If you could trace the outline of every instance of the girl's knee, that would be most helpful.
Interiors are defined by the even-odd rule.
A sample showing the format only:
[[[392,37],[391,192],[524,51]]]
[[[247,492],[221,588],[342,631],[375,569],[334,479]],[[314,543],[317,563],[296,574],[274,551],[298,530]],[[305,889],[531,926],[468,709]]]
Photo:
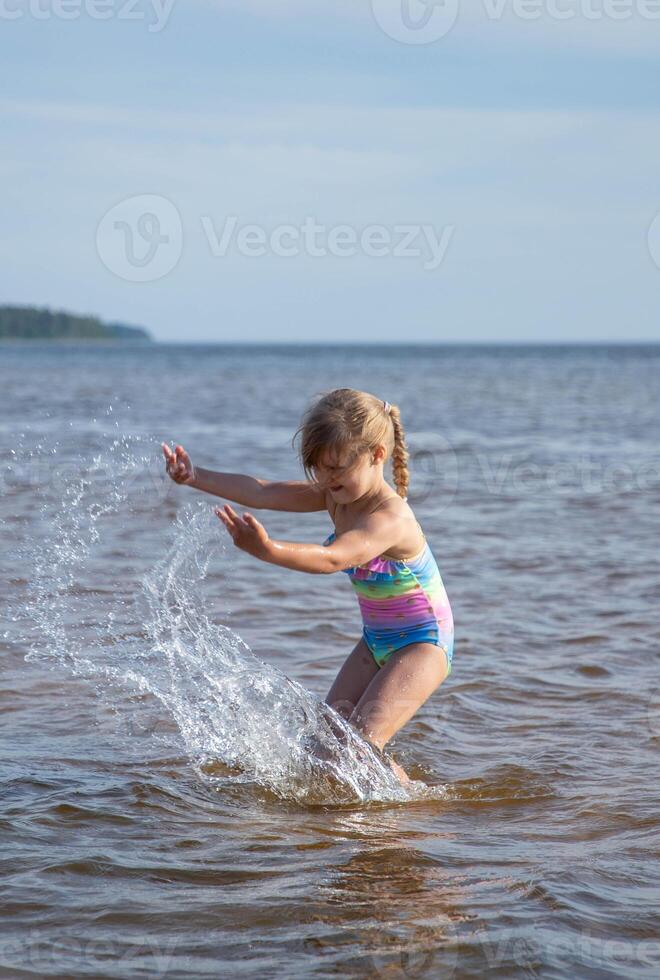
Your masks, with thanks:
[[[348,721],[362,736],[366,740],[379,751],[382,751],[386,739],[382,738],[379,722],[383,720],[379,716],[380,712],[377,705],[363,705],[353,711]]]
[[[332,709],[344,719],[349,720],[353,712],[355,707],[354,703],[346,699],[339,699],[341,700],[326,701]]]
[[[386,703],[376,697],[375,699],[361,703],[354,711],[350,720],[364,728],[375,728],[388,720],[390,712],[390,706]]]

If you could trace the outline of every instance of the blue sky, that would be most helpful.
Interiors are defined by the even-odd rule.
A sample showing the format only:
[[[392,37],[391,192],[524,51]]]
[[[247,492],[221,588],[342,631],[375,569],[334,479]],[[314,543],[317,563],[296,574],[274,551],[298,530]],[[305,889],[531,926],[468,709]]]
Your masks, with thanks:
[[[142,0],[62,0],[2,0],[0,18],[3,211],[1,302],[45,305],[148,326],[158,340],[233,341],[654,341],[660,338],[660,221],[651,225],[660,210],[660,4],[653,0],[491,0],[458,4],[448,33],[420,44],[425,27],[405,27],[402,2],[417,25],[452,12],[410,0],[280,0]]]

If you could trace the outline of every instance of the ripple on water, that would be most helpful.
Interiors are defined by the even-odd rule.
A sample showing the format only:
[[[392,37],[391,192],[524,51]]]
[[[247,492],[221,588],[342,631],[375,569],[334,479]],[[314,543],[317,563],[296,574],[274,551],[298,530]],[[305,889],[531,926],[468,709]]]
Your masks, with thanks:
[[[17,456],[0,498],[4,548],[0,560],[12,606],[3,617],[3,781],[0,973],[12,977],[130,977],[309,976],[509,978],[654,977],[660,975],[656,952],[658,684],[656,489],[622,492],[615,486],[590,491],[579,473],[582,453],[605,473],[626,458],[640,466],[657,462],[657,352],[438,348],[357,352],[155,347],[151,350],[3,352],[0,418]],[[322,374],[328,385],[357,382],[375,391],[398,392],[411,437],[412,504],[437,553],[457,624],[453,674],[395,740],[397,757],[421,785],[402,793],[377,758],[344,752],[319,701],[359,633],[355,606],[340,577],[315,577],[303,591],[296,577],[231,549],[211,511],[212,501],[165,482],[158,442],[169,434],[210,464],[253,473],[255,458],[280,479],[292,477],[288,440],[303,400]],[[259,514],[275,538],[320,541],[330,529],[328,514]],[[438,432],[454,442],[461,492],[445,493],[446,446],[434,455]],[[569,474],[565,488],[550,480],[557,463]],[[530,486],[520,479],[519,463],[532,463]],[[119,399],[104,417],[103,390]],[[330,758],[314,758],[312,735]],[[55,459],[74,464],[62,480]]]

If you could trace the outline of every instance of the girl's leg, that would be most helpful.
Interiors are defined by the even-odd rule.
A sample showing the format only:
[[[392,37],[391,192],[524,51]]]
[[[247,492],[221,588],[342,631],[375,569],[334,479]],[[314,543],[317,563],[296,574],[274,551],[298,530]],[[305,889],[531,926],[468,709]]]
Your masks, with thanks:
[[[347,719],[351,716],[361,697],[372,680],[380,670],[363,638],[360,638],[341,668],[325,699],[328,704],[343,717]]]
[[[361,696],[379,669],[363,639],[360,638],[342,666],[325,699],[325,703],[346,720],[351,716]],[[310,750],[318,759],[327,760],[333,757],[333,750],[313,736],[310,743]],[[340,743],[345,741],[344,732],[328,714],[325,720]]]
[[[383,667],[379,669],[362,694],[349,720],[366,738],[380,750],[415,713],[444,680],[448,673],[448,663],[443,649],[430,643],[413,643],[401,648],[393,653]]]

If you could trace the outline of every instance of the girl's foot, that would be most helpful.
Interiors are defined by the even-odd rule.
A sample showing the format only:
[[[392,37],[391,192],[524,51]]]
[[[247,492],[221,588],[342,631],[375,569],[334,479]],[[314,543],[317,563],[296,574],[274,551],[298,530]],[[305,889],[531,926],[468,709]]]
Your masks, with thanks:
[[[385,755],[383,748],[370,741],[371,746],[383,762],[390,767],[401,783],[404,786],[412,783],[412,781],[403,768],[390,757]]]
[[[412,781],[403,768],[399,764],[395,762],[391,759],[388,760],[390,766],[395,774],[399,779],[402,785],[409,785]]]

